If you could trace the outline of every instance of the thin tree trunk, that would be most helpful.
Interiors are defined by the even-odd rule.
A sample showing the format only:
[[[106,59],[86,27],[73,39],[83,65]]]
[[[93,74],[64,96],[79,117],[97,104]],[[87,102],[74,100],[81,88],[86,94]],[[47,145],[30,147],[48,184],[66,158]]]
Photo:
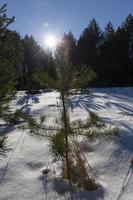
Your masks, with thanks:
[[[70,181],[71,176],[70,173],[69,158],[69,151],[68,136],[68,129],[67,116],[67,112],[65,102],[65,97],[64,92],[61,92],[61,97],[63,109],[63,114],[62,112],[63,116],[64,128],[65,134],[65,138],[66,148],[65,146],[66,150],[66,160],[67,172],[67,176]]]

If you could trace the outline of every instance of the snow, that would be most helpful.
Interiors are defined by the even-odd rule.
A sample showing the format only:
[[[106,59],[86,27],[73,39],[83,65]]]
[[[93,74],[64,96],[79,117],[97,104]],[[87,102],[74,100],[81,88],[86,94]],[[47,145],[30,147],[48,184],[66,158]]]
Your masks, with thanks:
[[[88,161],[94,169],[98,177],[102,187],[99,191],[89,192],[82,189],[77,191],[71,188],[65,183],[58,178],[59,170],[59,164],[51,157],[48,146],[48,141],[44,140],[37,140],[31,137],[25,132],[18,130],[16,125],[2,130],[2,135],[8,135],[12,150],[3,160],[0,160],[0,200],[53,200],[57,199],[62,200],[68,199],[73,200],[77,200],[79,199],[84,200],[88,199],[93,200],[117,200],[121,188],[129,168],[133,150],[133,87],[127,88],[108,88],[90,89],[90,97],[86,94],[81,95],[79,94],[72,97],[69,102],[70,117],[74,120],[87,118],[89,111],[96,112],[106,122],[119,125],[121,134],[119,138],[97,140],[92,143],[84,139],[81,143],[81,147]],[[42,94],[29,96],[28,101],[25,92],[18,92],[15,99],[12,101],[11,106],[12,110],[21,109],[37,118],[41,115],[45,114],[47,117],[47,123],[54,123],[55,118],[59,117],[59,108],[57,105],[59,94],[53,91],[51,92],[42,92]],[[120,200],[133,200],[133,192],[132,188],[133,182],[133,177],[130,176],[123,194]],[[48,175],[42,175],[42,170],[47,166],[52,169]]]

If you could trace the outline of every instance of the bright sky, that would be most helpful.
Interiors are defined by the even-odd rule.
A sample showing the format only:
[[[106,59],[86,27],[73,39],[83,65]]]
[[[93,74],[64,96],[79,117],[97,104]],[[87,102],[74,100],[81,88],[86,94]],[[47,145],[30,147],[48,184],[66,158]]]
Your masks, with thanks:
[[[41,43],[42,38],[44,34],[48,32],[54,34],[61,35],[65,32],[72,31],[74,35],[78,38],[82,31],[88,24],[91,18],[96,18],[97,21],[102,29],[104,28],[106,23],[110,20],[113,24],[115,28],[122,23],[125,19],[125,18],[129,13],[133,13],[133,0],[0,0],[0,6],[7,2],[8,6],[8,16],[15,16],[16,19],[14,24],[10,28],[17,30],[22,36],[26,34],[32,34],[35,38],[37,40]]]

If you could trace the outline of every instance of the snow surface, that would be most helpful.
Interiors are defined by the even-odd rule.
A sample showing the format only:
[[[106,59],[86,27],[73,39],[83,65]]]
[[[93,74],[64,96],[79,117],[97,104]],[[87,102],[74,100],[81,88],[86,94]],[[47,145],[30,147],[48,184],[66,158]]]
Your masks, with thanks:
[[[87,200],[85,199],[94,200],[117,200],[117,198],[130,165],[133,149],[133,88],[103,88],[99,89],[91,89],[89,97],[87,94],[72,96],[69,102],[70,114],[72,120],[87,118],[89,111],[96,112],[104,120],[109,123],[120,125],[120,129],[121,133],[119,138],[108,140],[97,140],[91,143],[85,139],[81,143],[82,149],[88,161],[94,169],[102,186],[100,190],[93,192],[89,192],[82,189],[77,191],[68,187],[68,185],[57,178],[59,172],[58,167],[58,163],[51,157],[48,146],[48,142],[44,140],[41,141],[31,137],[25,132],[18,130],[16,126],[3,129],[2,135],[8,135],[12,150],[5,159],[0,160],[0,200],[56,200],[54,199],[63,200]],[[17,93],[16,97],[11,104],[12,110],[21,109],[34,116],[34,117],[38,117],[44,113],[47,117],[47,123],[54,123],[55,118],[59,116],[59,108],[57,105],[59,101],[59,94],[53,91],[51,92],[43,92],[43,94],[31,96],[27,100],[27,95],[23,92]],[[133,178],[131,175],[124,193],[121,198],[121,200],[133,200]],[[42,175],[42,170],[47,166],[52,169],[48,175]]]

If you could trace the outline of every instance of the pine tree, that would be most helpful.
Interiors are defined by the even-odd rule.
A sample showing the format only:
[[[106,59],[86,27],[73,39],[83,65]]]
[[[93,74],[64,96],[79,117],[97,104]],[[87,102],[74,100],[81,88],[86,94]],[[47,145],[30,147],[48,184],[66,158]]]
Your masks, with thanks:
[[[37,57],[38,59],[38,54],[40,53],[41,49],[40,47],[34,39],[32,35],[30,36],[26,35],[24,39],[23,38],[22,42],[24,49],[24,61],[22,69],[23,84],[23,88],[29,90],[29,91],[35,88],[36,87],[36,83],[34,79],[34,77],[33,75],[36,69],[39,65],[38,61]]]
[[[85,28],[77,43],[78,53],[79,58],[79,62],[90,66],[96,71],[95,68],[96,70],[98,59],[98,48],[100,44],[102,37],[102,33],[100,29],[98,24],[95,19],[92,19],[89,24],[87,28]]]
[[[15,67],[17,67],[15,59],[16,55],[10,55],[13,53],[14,43],[14,39],[11,35],[15,33],[11,33],[7,28],[14,20],[14,16],[13,18],[8,18],[6,14],[6,6],[8,5],[4,4],[0,9],[0,119],[4,120],[5,121],[9,120],[9,108],[8,104],[12,97],[14,93],[16,83],[17,75]],[[0,135],[0,155],[4,155],[6,153],[7,147],[7,138],[5,137],[1,137]],[[15,50],[18,51],[18,49]]]
[[[9,146],[7,137],[1,137],[0,135],[0,157],[5,157],[8,151],[9,152],[11,149]]]
[[[52,53],[49,51],[44,50],[41,46],[37,43],[32,35],[30,36],[26,35],[22,41],[23,46],[24,50],[24,60],[22,68],[22,72],[23,88],[30,91],[34,89],[39,89],[40,87],[40,86],[39,82],[36,81],[35,74],[36,74],[38,70],[43,70],[41,71],[47,72],[53,76],[54,76],[54,60],[52,56]]]
[[[6,11],[6,3],[0,10],[1,15],[0,16],[1,25],[0,26],[0,87],[0,100],[1,98],[0,107],[0,118],[6,118],[8,114],[8,103],[11,99],[14,94],[14,92],[18,83],[17,82],[20,75],[21,68],[23,60],[23,50],[22,48],[19,34],[14,31],[9,31],[11,30],[7,29],[8,25],[13,22],[14,18],[8,18],[5,13]]]
[[[123,80],[125,77],[125,82],[127,82],[129,86],[133,84],[133,15],[129,14],[126,19],[125,21],[121,26],[117,32],[118,34],[119,43],[121,40],[121,49],[119,49],[119,53],[121,57],[119,57],[119,59],[121,62],[120,64],[122,65],[124,69],[124,73],[122,74],[123,76]]]
[[[104,35],[102,42],[99,49],[100,49],[100,65],[101,71],[99,71],[99,82],[101,79],[102,84],[105,86],[113,86],[113,85],[117,79],[117,74],[116,57],[116,35],[115,31],[111,22],[108,22],[106,26],[105,25],[105,30],[103,35]]]
[[[77,64],[77,44],[76,44],[77,42],[75,38],[74,37],[74,36],[70,30],[68,33],[65,33],[62,39],[61,44],[60,42],[57,48],[57,52],[58,51],[60,47],[61,49],[63,45],[65,48],[66,50],[67,48],[67,52],[68,56],[67,54],[69,61],[73,64],[71,65],[76,66]]]
[[[64,177],[73,183],[79,184],[79,186],[83,187],[89,190],[98,189],[99,185],[96,181],[95,176],[91,179],[86,170],[86,160],[84,156],[81,152],[79,145],[76,139],[78,135],[82,135],[90,139],[101,137],[105,137],[109,135],[118,135],[118,127],[107,127],[104,123],[100,122],[99,118],[95,113],[90,113],[90,118],[85,121],[71,122],[69,115],[68,106],[69,97],[74,94],[82,88],[86,88],[93,79],[95,77],[95,73],[88,67],[82,65],[82,66],[74,68],[72,64],[69,61],[68,52],[64,45],[61,45],[56,54],[56,72],[54,78],[49,74],[45,72],[40,71],[37,77],[42,86],[47,84],[47,87],[55,90],[59,92],[60,96],[60,119],[56,119],[56,124],[53,126],[47,126],[45,122],[45,117],[41,116],[39,121],[27,116],[27,120],[28,124],[20,127],[22,128],[30,130],[30,135],[35,137],[46,138],[50,141],[50,149],[54,156],[62,158],[62,165],[63,177]],[[89,169],[91,175],[91,168],[88,163]],[[74,172],[75,170],[79,172],[76,175]],[[44,172],[45,173],[48,169],[45,169]],[[76,161],[76,167],[75,163]]]
[[[56,75],[53,79],[48,73],[42,73],[42,70],[38,76],[38,80],[40,81],[42,85],[47,83],[47,87],[54,89],[60,93],[60,100],[62,109],[61,110],[61,114],[59,122],[57,122],[57,127],[48,127],[42,124],[45,122],[44,118],[40,117],[40,122],[37,122],[33,119],[29,117],[28,120],[28,127],[25,127],[30,129],[30,134],[41,137],[50,138],[51,148],[55,155],[60,155],[62,158],[64,162],[65,159],[66,173],[66,178],[70,181],[72,181],[72,171],[71,166],[72,156],[71,154],[73,144],[75,149],[75,145],[77,146],[76,143],[71,144],[71,138],[74,133],[73,129],[71,129],[71,125],[69,117],[68,108],[68,101],[69,95],[71,95],[79,90],[79,89],[84,88],[88,85],[90,81],[94,78],[95,74],[90,68],[84,66],[80,66],[80,67],[75,69],[69,61],[68,56],[68,50],[63,44],[58,51],[56,55]],[[93,189],[97,187],[97,183],[92,186]],[[92,184],[93,181],[90,178],[89,180]],[[52,130],[53,134],[50,134]],[[79,147],[76,147],[77,150],[78,148]],[[79,157],[79,152],[78,155]]]

